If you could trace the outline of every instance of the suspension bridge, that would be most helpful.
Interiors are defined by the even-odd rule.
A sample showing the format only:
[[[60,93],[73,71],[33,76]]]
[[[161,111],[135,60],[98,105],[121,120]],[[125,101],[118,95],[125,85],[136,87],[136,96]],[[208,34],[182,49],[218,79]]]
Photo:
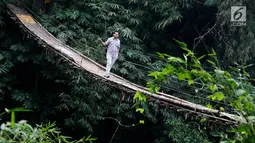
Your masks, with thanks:
[[[162,92],[152,93],[146,88],[142,86],[133,83],[115,74],[111,73],[110,79],[104,77],[105,72],[105,68],[103,66],[84,55],[80,53],[80,52],[65,44],[55,37],[50,33],[24,9],[11,4],[7,4],[8,13],[11,17],[27,35],[31,36],[35,40],[43,47],[51,50],[76,67],[89,73],[96,77],[101,79],[122,90],[135,92],[138,91],[147,95],[151,98],[157,99],[166,105],[177,108],[179,110],[191,113],[198,114],[223,123],[231,123],[229,124],[235,123],[246,122],[242,117],[217,110],[208,108],[204,106],[187,101]]]

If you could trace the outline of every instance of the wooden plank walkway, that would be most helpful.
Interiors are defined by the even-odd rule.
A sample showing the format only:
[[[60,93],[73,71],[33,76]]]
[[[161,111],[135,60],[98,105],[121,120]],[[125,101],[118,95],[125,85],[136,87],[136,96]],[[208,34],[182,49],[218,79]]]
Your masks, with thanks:
[[[51,34],[38,22],[27,12],[23,9],[10,4],[7,5],[9,10],[8,12],[13,20],[17,22],[24,31],[28,33],[44,47],[49,48],[53,50],[62,57],[66,59],[74,65],[90,73],[114,84],[119,87],[123,87],[120,89],[126,90],[139,91],[153,98],[158,99],[173,106],[176,106],[186,111],[197,114],[201,114],[208,117],[221,121],[225,123],[236,123],[237,121],[246,122],[242,118],[235,115],[222,112],[218,110],[210,109],[200,105],[187,101],[181,99],[164,93],[159,92],[155,94],[150,93],[148,89],[142,86],[133,83],[115,74],[111,74],[110,78],[106,78],[103,76],[105,73],[105,68],[101,65],[97,63],[89,58],[85,56],[78,51],[61,42],[60,40],[56,38]]]

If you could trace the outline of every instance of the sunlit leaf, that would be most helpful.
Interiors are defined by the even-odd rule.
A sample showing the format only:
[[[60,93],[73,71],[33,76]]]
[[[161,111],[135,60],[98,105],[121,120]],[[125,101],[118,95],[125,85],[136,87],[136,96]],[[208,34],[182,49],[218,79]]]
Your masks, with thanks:
[[[188,80],[188,85],[190,85],[194,84],[194,81],[192,80]]]
[[[207,55],[204,55],[200,57],[199,56],[198,60],[204,59],[203,58]]]
[[[202,123],[206,121],[207,120],[204,116],[200,121]]]
[[[212,109],[212,105],[211,104],[207,104],[206,106],[207,108]]]
[[[213,92],[217,90],[217,88],[216,84],[211,84],[209,87],[209,89]]]
[[[139,120],[140,125],[141,124],[144,124],[144,120]]]
[[[213,100],[217,99],[219,101],[223,100],[225,96],[224,95],[222,92],[216,92],[212,95],[208,96],[208,98],[211,98]]]
[[[216,65],[213,61],[209,60],[207,60],[211,65],[216,66]]]
[[[137,107],[136,112],[140,112],[141,114],[144,113],[144,109],[142,108],[138,108]]]
[[[224,111],[226,110],[222,107],[220,107],[220,111]]]

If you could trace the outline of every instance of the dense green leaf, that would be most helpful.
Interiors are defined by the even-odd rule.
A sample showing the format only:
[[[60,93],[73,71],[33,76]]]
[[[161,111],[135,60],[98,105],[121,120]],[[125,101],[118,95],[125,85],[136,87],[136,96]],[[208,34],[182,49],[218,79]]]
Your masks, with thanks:
[[[212,92],[216,91],[217,90],[217,86],[215,84],[211,84],[209,87]]]

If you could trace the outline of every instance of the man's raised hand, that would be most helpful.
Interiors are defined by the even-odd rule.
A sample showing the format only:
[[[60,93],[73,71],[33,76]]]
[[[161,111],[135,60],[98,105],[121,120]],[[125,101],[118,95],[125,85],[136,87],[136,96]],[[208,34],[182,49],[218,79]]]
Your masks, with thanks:
[[[100,38],[98,39],[100,43],[104,46],[108,45],[104,42],[103,42]]]
[[[99,38],[98,41],[102,43],[103,41],[102,42],[101,38]]]

